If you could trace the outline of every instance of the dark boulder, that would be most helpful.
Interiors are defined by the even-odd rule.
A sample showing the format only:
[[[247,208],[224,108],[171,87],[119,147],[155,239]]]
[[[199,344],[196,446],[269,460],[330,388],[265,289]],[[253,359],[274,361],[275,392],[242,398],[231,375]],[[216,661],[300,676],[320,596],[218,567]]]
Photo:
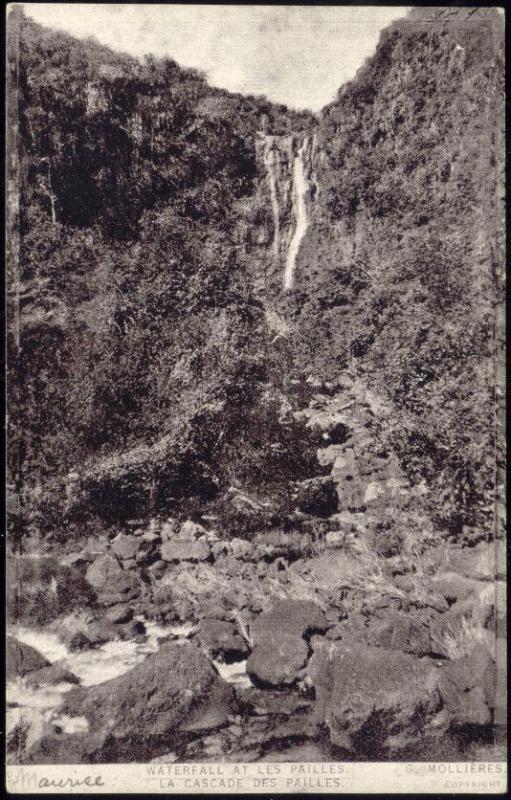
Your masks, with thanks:
[[[288,599],[277,601],[270,610],[259,615],[250,626],[250,636],[255,644],[270,641],[278,642],[283,633],[300,638],[309,636],[313,633],[323,632],[328,629],[329,623],[323,610],[313,601]]]
[[[265,640],[260,638],[247,661],[247,673],[256,685],[274,687],[288,686],[295,684],[307,660],[309,651],[306,642],[297,636],[285,633],[281,630],[278,640],[275,636]]]
[[[83,629],[76,631],[71,630],[64,635],[63,640],[66,645],[71,652],[75,652],[98,647],[108,642],[119,638],[119,628],[109,620],[105,619],[98,619],[85,625]]]
[[[426,735],[441,734],[446,722],[441,713],[442,704],[438,689],[439,677],[437,667],[428,659],[418,659],[405,653],[365,645],[349,644],[345,642],[326,643],[315,651],[307,668],[309,679],[315,690],[317,716],[328,725],[332,743],[358,755],[376,757],[384,753],[399,751]]]
[[[446,664],[441,670],[442,680],[440,686],[442,698],[450,714],[452,727],[462,727],[466,725],[478,725],[483,726],[489,724],[492,720],[496,702],[496,692],[497,676],[495,662],[488,650],[481,644],[476,644],[470,653],[456,660]]]
[[[12,637],[8,637],[6,641],[6,680],[11,680],[17,677],[23,677],[28,674],[35,671],[49,666],[50,662],[35,649],[25,644],[19,642]]]
[[[213,658],[222,660],[226,663],[233,663],[245,659],[249,654],[250,650],[238,627],[234,622],[217,619],[205,618],[201,620],[198,635],[202,646],[208,653]]]
[[[29,673],[26,677],[26,684],[32,687],[38,687],[46,685],[55,685],[63,683],[78,685],[80,682],[79,678],[59,663],[55,663],[50,665]]]
[[[65,743],[60,736],[46,737],[35,744],[28,755],[28,763],[61,763],[62,751],[71,753],[75,763],[102,763],[142,761],[181,747],[190,735],[224,726],[237,707],[233,688],[224,682],[201,650],[189,642],[166,644],[127,673],[96,686],[72,689],[65,697],[59,713],[75,717],[85,717],[89,726],[89,735],[68,735]]]

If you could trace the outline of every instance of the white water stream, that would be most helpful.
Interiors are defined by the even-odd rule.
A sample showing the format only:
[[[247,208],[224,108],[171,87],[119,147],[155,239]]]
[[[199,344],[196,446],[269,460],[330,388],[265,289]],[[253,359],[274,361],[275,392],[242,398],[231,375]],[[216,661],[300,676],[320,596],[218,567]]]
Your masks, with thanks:
[[[292,286],[296,260],[300,245],[308,226],[307,209],[305,198],[308,187],[307,180],[305,176],[305,154],[308,141],[305,137],[294,160],[293,171],[293,215],[296,221],[295,229],[288,250],[284,275],[284,289],[289,290]]]
[[[158,639],[173,634],[177,636],[186,636],[193,626],[166,626],[144,621],[148,638],[143,642],[114,640],[94,649],[75,652],[70,652],[57,634],[47,630],[14,625],[7,633],[21,642],[34,648],[52,663],[57,663],[77,676],[82,686],[91,686],[114,678],[126,672],[150,654],[156,652],[159,646]]]
[[[193,625],[167,626],[144,620],[147,634],[145,641],[139,642],[132,640],[108,642],[98,648],[71,653],[57,634],[48,630],[17,625],[8,627],[7,634],[22,643],[34,648],[53,664],[57,663],[78,677],[82,686],[92,686],[109,680],[127,672],[151,654],[157,651],[160,645],[159,639],[173,635],[178,638],[187,638]],[[6,696],[8,707],[6,718],[7,733],[25,722],[29,731],[30,741],[34,741],[43,733],[44,725],[55,718],[55,710],[60,704],[64,694],[74,687],[65,682],[54,685],[31,686],[21,677],[8,682],[6,686]],[[228,665],[214,661],[217,670],[227,682],[241,686],[250,686],[251,682],[246,672],[246,661]],[[87,721],[80,717],[69,718],[59,714],[57,721],[63,731],[69,734],[87,730]]]

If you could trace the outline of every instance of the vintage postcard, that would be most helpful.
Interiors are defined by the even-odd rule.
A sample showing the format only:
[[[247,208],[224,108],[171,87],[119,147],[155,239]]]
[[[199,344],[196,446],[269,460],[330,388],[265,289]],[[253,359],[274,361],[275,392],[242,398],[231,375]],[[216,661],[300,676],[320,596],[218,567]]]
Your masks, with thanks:
[[[505,305],[504,9],[485,7],[26,3],[7,8],[7,372],[8,394],[7,517],[7,790],[12,793],[314,794],[373,793],[499,794],[506,791]]]

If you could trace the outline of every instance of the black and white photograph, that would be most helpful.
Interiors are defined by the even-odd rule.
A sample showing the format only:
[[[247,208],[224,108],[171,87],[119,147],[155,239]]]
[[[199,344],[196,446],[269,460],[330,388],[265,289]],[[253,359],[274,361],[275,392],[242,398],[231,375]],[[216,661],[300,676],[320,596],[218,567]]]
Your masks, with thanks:
[[[505,275],[505,11],[496,6],[277,5],[277,4],[10,3],[6,12],[6,274],[7,492],[6,761],[9,792],[318,793],[431,791],[490,794],[506,792]]]

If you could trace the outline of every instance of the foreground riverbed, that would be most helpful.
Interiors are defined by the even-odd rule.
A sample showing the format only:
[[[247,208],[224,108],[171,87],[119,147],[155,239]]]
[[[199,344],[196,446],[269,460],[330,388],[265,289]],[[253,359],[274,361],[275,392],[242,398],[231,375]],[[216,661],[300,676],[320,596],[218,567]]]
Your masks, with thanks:
[[[300,761],[322,762],[406,758],[410,760],[499,760],[504,740],[501,683],[495,659],[502,653],[500,632],[491,627],[496,611],[494,585],[480,572],[475,579],[450,572],[448,582],[437,572],[422,584],[430,599],[418,609],[404,610],[399,576],[380,580],[370,614],[365,613],[371,584],[368,580],[360,611],[355,604],[358,590],[353,571],[357,563],[346,548],[335,548],[258,580],[269,592],[262,603],[250,592],[256,572],[247,559],[247,550],[239,550],[234,560],[247,577],[240,592],[231,592],[239,577],[227,562],[230,576],[215,565],[182,564],[171,583],[175,592],[187,574],[196,591],[216,580],[229,602],[211,601],[175,622],[156,620],[156,616],[173,618],[161,591],[103,608],[77,608],[57,616],[49,627],[19,621],[8,626],[9,651],[15,662],[7,683],[9,755],[11,763],[76,763],[96,761]],[[332,602],[332,587],[351,580],[351,611],[346,613],[346,599]],[[97,575],[106,555],[86,561],[76,574]],[[460,560],[461,550],[449,557]]]

